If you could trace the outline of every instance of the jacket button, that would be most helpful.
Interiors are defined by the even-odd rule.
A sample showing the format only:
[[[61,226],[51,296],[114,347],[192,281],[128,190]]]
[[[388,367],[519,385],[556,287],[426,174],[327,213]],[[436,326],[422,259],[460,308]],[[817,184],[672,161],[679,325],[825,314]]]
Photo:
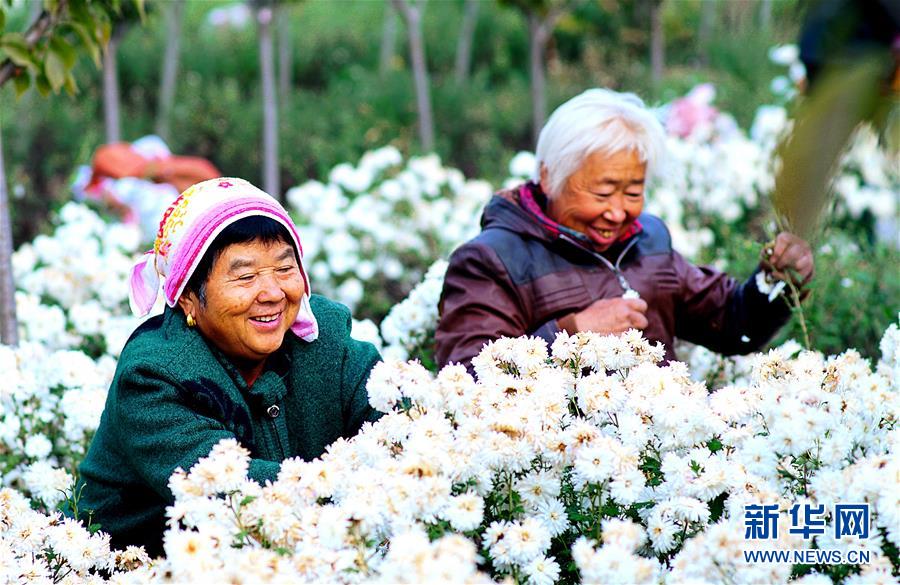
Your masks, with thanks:
[[[268,415],[272,418],[276,418],[278,417],[280,413],[280,409],[278,405],[272,405],[266,411]]]

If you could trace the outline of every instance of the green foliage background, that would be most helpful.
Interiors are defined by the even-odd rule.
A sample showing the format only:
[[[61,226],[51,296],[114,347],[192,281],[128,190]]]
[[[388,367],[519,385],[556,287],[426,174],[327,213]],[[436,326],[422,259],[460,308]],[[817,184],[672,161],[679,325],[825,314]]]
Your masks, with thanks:
[[[796,1],[773,2],[773,29],[760,30],[755,3],[717,3],[717,20],[706,49],[708,63],[702,65],[697,37],[701,8],[700,0],[665,2],[666,74],[659,87],[651,83],[649,65],[649,24],[646,0],[588,0],[560,21],[548,51],[548,105],[550,109],[589,87],[602,86],[636,92],[652,103],[667,102],[703,80],[717,83],[717,106],[735,115],[741,124],[748,127],[757,106],[772,99],[767,84],[778,71],[765,57],[769,46],[794,39],[801,22]],[[285,189],[311,178],[323,178],[336,163],[356,160],[367,150],[390,143],[409,154],[417,153],[415,101],[402,21],[398,21],[396,51],[391,69],[383,79],[377,73],[385,5],[382,1],[326,1],[296,4],[277,17],[291,19],[293,64],[291,93],[280,103],[281,181]],[[463,0],[445,0],[426,3],[424,30],[439,153],[446,162],[472,176],[499,182],[506,174],[506,164],[517,150],[533,149],[531,142],[527,23],[519,10],[488,1],[481,3],[473,48],[471,80],[463,86],[456,85],[453,72],[458,30],[462,22]],[[260,182],[261,105],[256,27],[252,21],[243,29],[215,29],[204,22],[208,11],[227,2],[187,1],[183,28],[181,62],[170,144],[173,152],[208,157],[225,174]],[[14,186],[15,242],[28,241],[44,227],[48,212],[70,197],[67,185],[74,167],[87,162],[104,137],[100,71],[84,56],[74,70],[81,92],[75,97],[27,94],[17,101],[12,89],[0,91],[0,112],[10,184]],[[122,138],[130,141],[153,131],[166,30],[160,1],[149,0],[144,26],[131,18],[118,51],[118,70],[122,103]],[[9,12],[8,30],[24,30],[28,16],[27,3]]]
[[[601,86],[638,93],[652,104],[668,102],[702,81],[715,83],[717,108],[732,114],[747,129],[758,106],[773,101],[768,82],[782,71],[767,60],[768,47],[797,39],[803,6],[796,0],[772,2],[772,25],[767,31],[759,23],[758,2],[716,2],[716,18],[705,47],[698,42],[702,5],[700,0],[666,0],[663,15],[666,40],[666,69],[661,84],[652,83],[649,64],[648,0],[587,0],[559,22],[548,53],[548,108],[552,108],[588,87]],[[385,6],[383,2],[319,0],[295,5],[278,17],[291,19],[293,64],[291,92],[280,102],[281,178],[285,189],[313,178],[323,179],[335,164],[357,160],[365,151],[391,143],[407,154],[417,154],[415,101],[402,21],[398,20],[395,57],[385,77],[378,75],[378,60]],[[487,0],[480,5],[469,82],[458,86],[453,72],[458,30],[462,20],[463,0],[434,0],[426,4],[424,30],[436,125],[437,151],[448,165],[497,184],[506,176],[506,165],[516,151],[534,148],[531,142],[527,23],[518,10]],[[210,0],[186,2],[180,69],[170,143],[173,152],[208,157],[225,174],[260,182],[262,119],[256,27],[252,21],[243,29],[214,29],[204,22],[209,9],[229,3]],[[71,197],[68,185],[76,165],[87,163],[104,138],[101,75],[91,60],[83,55],[73,71],[81,92],[76,96],[54,95],[44,98],[32,91],[17,99],[11,83],[0,92],[0,115],[12,201],[15,242],[20,244],[46,229],[49,213]],[[900,252],[871,241],[871,225],[840,226],[853,238],[828,236],[833,252],[817,253],[818,271],[814,292],[804,305],[814,347],[830,353],[856,346],[869,358],[878,356],[877,340],[900,306]],[[123,138],[130,141],[153,131],[166,33],[160,1],[149,0],[144,25],[131,18],[118,52]],[[716,225],[715,257],[723,258],[732,275],[749,275],[758,260],[759,243],[768,237],[759,216],[747,225]],[[26,2],[7,12],[6,30],[25,30],[28,13]],[[801,337],[795,318],[776,340]]]

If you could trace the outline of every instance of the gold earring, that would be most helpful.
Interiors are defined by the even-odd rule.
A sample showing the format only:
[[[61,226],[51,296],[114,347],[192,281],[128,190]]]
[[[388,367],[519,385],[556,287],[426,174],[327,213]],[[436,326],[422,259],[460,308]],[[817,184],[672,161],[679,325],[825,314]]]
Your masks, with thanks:
[[[192,314],[188,314],[186,318],[186,323],[189,328],[193,328],[196,324],[196,322]]]

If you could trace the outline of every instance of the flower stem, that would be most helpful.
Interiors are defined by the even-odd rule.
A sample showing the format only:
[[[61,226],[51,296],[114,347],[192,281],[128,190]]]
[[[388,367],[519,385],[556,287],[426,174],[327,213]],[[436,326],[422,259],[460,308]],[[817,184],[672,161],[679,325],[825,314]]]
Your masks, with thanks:
[[[803,336],[804,346],[807,351],[811,350],[811,343],[803,309],[801,304],[800,293],[798,288],[790,279],[786,279],[786,283],[791,293],[791,300],[792,308],[797,316],[798,320]]]

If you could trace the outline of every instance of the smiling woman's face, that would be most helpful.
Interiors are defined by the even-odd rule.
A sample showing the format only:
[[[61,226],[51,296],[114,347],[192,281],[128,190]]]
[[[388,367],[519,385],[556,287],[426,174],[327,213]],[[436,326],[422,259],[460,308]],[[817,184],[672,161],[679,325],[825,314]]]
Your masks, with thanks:
[[[280,241],[268,243],[257,240],[249,242],[232,244],[224,249],[214,262],[205,285],[205,302],[201,302],[193,292],[183,294],[181,305],[186,314],[192,314],[201,333],[212,343],[241,366],[259,363],[281,346],[286,333],[296,319],[305,287],[302,275],[291,245]]]
[[[547,214],[558,223],[587,235],[598,251],[605,251],[629,230],[643,209],[646,165],[634,150],[624,150],[609,155],[601,151],[589,155],[578,170],[570,176],[560,194],[548,202]],[[546,171],[542,171],[542,186],[547,193]]]

